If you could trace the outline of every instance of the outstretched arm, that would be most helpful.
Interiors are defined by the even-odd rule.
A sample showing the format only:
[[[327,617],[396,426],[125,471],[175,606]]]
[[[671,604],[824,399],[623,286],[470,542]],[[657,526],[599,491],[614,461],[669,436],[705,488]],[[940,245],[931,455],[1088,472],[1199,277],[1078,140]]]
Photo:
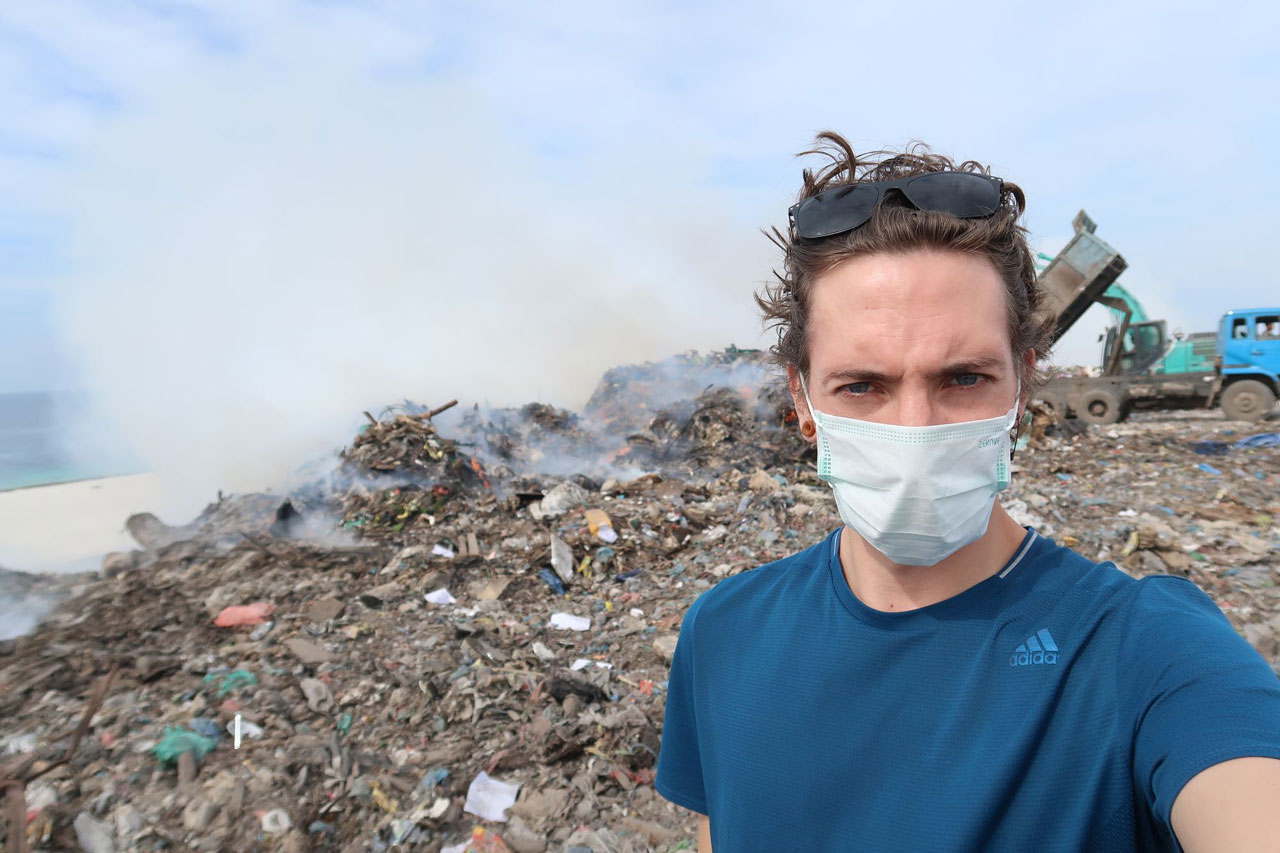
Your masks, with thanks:
[[[1171,814],[1171,823],[1179,842],[1187,853],[1210,853],[1214,851],[1231,851],[1235,853],[1280,852],[1280,759],[1260,757],[1244,757],[1221,762],[1195,775],[1183,788],[1174,801]]]

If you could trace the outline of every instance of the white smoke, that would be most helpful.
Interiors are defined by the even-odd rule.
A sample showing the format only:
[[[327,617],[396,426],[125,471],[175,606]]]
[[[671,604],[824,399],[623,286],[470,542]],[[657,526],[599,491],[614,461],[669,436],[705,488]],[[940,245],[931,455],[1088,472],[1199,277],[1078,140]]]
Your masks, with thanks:
[[[319,57],[306,33],[258,53],[187,60],[137,88],[132,105],[90,136],[81,165],[58,192],[75,236],[75,268],[62,285],[61,306],[68,343],[78,352],[102,410],[174,491],[182,513],[194,510],[219,490],[255,489],[281,482],[295,466],[349,440],[363,410],[407,397],[433,405],[454,398],[508,406],[533,400],[580,408],[605,368],[687,349],[763,345],[750,294],[769,272],[771,247],[720,194],[698,189],[704,164],[697,154],[660,163],[638,147],[596,152],[574,170],[554,170],[488,113],[482,93],[457,80],[384,79],[341,57]]]

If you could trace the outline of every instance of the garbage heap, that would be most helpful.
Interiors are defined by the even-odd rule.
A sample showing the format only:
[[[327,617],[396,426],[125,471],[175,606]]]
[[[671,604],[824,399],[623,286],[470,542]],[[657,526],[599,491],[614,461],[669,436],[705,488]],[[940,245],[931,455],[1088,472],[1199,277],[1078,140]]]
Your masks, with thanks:
[[[25,780],[25,836],[39,850],[538,851],[669,851],[693,849],[696,819],[652,790],[670,663],[682,616],[694,599],[717,582],[813,544],[840,524],[828,489],[815,475],[813,450],[799,438],[787,396],[754,352],[731,351],[609,371],[582,414],[536,404],[518,409],[456,412],[447,438],[424,406],[374,417],[326,476],[290,493],[226,496],[182,528],[143,514],[128,520],[140,549],[108,557],[33,633],[0,646],[0,749],[9,765],[0,775]],[[1102,429],[1033,416],[1015,458],[1015,484],[1000,497],[1014,517],[1095,560],[1112,560],[1134,575],[1168,571],[1195,579],[1269,661],[1280,653],[1280,596],[1275,588],[1280,442],[1272,424],[1232,424],[1216,413],[1148,414]]]

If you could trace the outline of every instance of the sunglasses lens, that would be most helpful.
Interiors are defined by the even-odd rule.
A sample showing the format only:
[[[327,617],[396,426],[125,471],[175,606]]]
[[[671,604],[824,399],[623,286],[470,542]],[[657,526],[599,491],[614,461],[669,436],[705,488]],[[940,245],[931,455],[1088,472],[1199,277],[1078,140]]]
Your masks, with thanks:
[[[879,195],[877,189],[864,185],[849,187],[839,187],[819,194],[803,202],[796,211],[794,216],[796,228],[800,236],[809,239],[820,238],[852,230],[865,222],[873,211]]]
[[[1000,187],[996,181],[980,174],[957,172],[940,172],[923,175],[911,181],[903,190],[909,199],[918,209],[945,212],[961,218],[973,218],[989,216],[1000,207]]]

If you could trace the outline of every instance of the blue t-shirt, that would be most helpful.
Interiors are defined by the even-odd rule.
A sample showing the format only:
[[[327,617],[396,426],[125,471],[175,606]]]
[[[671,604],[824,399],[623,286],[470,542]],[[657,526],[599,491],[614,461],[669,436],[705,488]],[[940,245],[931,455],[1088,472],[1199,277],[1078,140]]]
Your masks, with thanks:
[[[861,603],[846,585],[838,555],[839,529],[817,546],[721,582],[696,600],[684,618],[673,663],[655,788],[670,801],[709,816],[714,853],[758,851],[1095,851],[1178,850],[1169,822],[1172,803],[1186,781],[1213,764],[1240,756],[1280,757],[1280,680],[1205,594],[1188,580],[1164,575],[1134,580],[1110,563],[1097,564],[1031,531],[1001,571],[949,600],[908,612],[879,612]]]

